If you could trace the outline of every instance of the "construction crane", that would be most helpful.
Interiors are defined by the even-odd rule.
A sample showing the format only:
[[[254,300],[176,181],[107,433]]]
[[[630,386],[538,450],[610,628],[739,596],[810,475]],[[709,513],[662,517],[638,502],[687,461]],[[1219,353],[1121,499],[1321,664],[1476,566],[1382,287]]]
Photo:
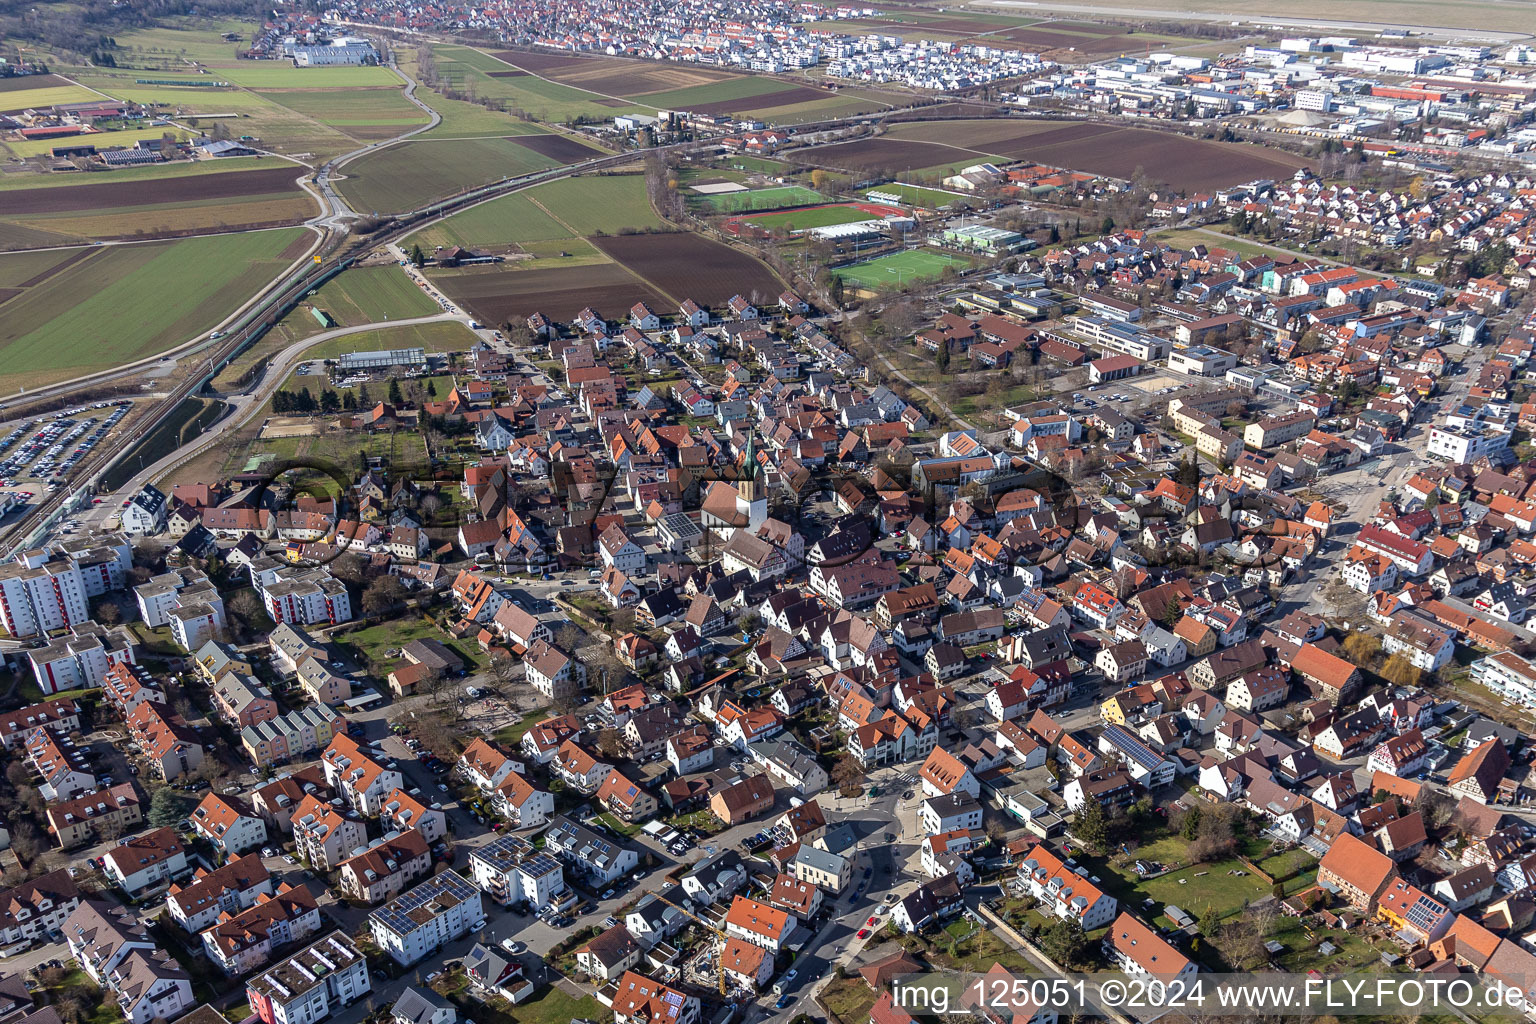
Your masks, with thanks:
[[[727,935],[712,924],[702,919],[694,912],[667,899],[659,893],[655,893],[655,898],[662,903],[679,911],[716,936],[723,942],[717,958],[717,984],[720,997],[724,1000],[727,996],[727,989],[724,962],[726,944],[730,940]]]

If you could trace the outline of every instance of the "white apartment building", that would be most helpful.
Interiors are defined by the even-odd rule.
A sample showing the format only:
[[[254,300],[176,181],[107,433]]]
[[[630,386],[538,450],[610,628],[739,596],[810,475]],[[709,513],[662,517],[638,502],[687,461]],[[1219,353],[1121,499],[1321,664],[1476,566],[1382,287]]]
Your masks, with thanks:
[[[87,585],[83,574],[72,560],[56,558],[50,559],[41,550],[20,553],[15,561],[0,566],[0,623],[11,637],[21,639],[87,622],[89,618]]]
[[[323,567],[308,567],[273,565],[255,571],[253,581],[265,611],[277,623],[338,623],[348,621],[354,616],[346,587]]]
[[[1508,430],[1477,430],[1436,425],[1431,427],[1426,452],[1431,457],[1457,463],[1467,463],[1502,450],[1508,446],[1511,436]]]
[[[342,1008],[366,996],[371,989],[366,960],[345,933],[336,931],[248,981],[246,991],[250,1008],[262,1021],[274,1024],[316,1024]]]
[[[110,629],[87,619],[71,627],[71,634],[43,647],[27,652],[37,684],[43,693],[48,694],[83,688],[98,688],[104,685],[108,674],[117,664],[134,664],[133,644],[121,628]]]
[[[484,919],[481,891],[457,872],[447,871],[429,879],[369,915],[370,931],[379,948],[401,965],[414,964],[430,953],[461,937]]]
[[[1511,652],[1501,652],[1483,658],[1473,663],[1470,669],[1471,678],[1487,687],[1503,699],[1529,706],[1536,705],[1536,664]]]
[[[471,875],[477,887],[503,906],[525,901],[535,908],[544,908],[566,891],[562,866],[556,858],[537,850],[521,836],[505,835],[484,846],[474,849],[469,856]]]

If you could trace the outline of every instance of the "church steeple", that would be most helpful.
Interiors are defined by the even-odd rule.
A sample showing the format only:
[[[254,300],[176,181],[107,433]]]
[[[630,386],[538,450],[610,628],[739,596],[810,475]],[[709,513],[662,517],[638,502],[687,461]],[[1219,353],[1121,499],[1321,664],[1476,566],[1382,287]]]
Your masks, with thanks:
[[[755,501],[758,496],[760,467],[756,455],[753,435],[749,433],[744,450],[743,458],[744,462],[743,471],[738,487],[738,491],[743,501],[750,503]]]

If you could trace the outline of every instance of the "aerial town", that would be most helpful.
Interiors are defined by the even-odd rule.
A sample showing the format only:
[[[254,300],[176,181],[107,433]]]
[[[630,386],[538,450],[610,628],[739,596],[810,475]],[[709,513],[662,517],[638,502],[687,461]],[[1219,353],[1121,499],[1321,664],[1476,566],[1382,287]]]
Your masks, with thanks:
[[[1458,978],[1536,1010],[1536,37],[1531,25],[1349,26],[1306,9],[1284,26],[1073,8],[1072,19],[995,0],[955,8],[621,2],[474,5],[332,0],[318,7],[128,25],[79,51],[44,17],[0,55],[0,723],[0,1024],[910,1024],[953,1016],[914,1000],[918,980],[1266,975]],[[999,1024],[1182,1020],[1161,1010],[1068,1007],[1028,988],[1005,1008],[975,999],[962,1014]]]

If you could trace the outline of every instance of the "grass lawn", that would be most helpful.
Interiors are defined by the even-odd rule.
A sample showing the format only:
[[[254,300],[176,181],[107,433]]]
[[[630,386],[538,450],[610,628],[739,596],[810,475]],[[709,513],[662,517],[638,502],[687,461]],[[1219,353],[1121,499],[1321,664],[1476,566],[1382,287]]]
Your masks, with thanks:
[[[638,825],[626,823],[617,817],[607,812],[603,812],[596,816],[598,820],[618,834],[629,837],[639,834],[641,830]]]
[[[528,711],[518,723],[504,727],[493,734],[493,740],[506,749],[515,750],[519,747],[523,736],[537,724],[549,717],[550,712],[548,708],[539,708]]]
[[[572,234],[571,228],[558,222],[535,203],[528,192],[518,192],[483,203],[453,215],[411,236],[406,244],[419,244],[427,252],[438,246],[458,245],[476,248],[569,238]]]
[[[264,98],[352,135],[362,138],[394,137],[411,127],[425,124],[428,120],[427,114],[408,100],[398,86],[392,87],[364,88],[346,90],[300,89],[262,93]]]
[[[853,206],[833,205],[751,216],[746,223],[766,229],[804,229],[874,220],[877,216]]]
[[[846,281],[871,291],[897,288],[909,282],[939,278],[947,266],[960,270],[970,266],[964,259],[942,253],[922,250],[911,250],[885,256],[866,262],[834,270],[834,274]]]
[[[664,228],[665,224],[651,208],[643,174],[611,174],[560,179],[534,188],[527,193],[534,202],[558,222],[569,227],[573,235],[615,234],[626,228],[638,230]]]
[[[786,186],[712,195],[689,194],[714,213],[737,213],[762,210],[771,210],[791,206],[809,205],[824,202],[826,197],[815,191],[802,186]]]
[[[292,228],[107,247],[9,302],[0,324],[0,351],[6,367],[7,391],[43,381],[64,379],[152,354],[195,337],[229,314],[254,291],[278,275],[293,259],[282,254],[309,233]]]
[[[1278,880],[1284,880],[1303,873],[1316,866],[1317,860],[1304,849],[1298,847],[1256,862],[1260,868]]]
[[[1029,973],[1037,969],[1022,954],[1016,951],[991,930],[982,929],[967,938],[957,938],[943,931],[934,937],[934,946],[927,951],[926,958],[936,967],[945,967],[961,972],[984,973],[1000,962],[1008,970],[1019,973]]]
[[[602,1024],[614,1020],[614,1014],[590,995],[577,999],[556,986],[549,986],[529,1000],[517,1005],[498,999],[465,1005],[465,1009],[473,1012],[470,1018],[480,1024],[569,1024],[579,1017]]]
[[[338,188],[358,209],[386,213],[397,213],[413,209],[437,199],[498,180],[556,166],[558,162],[504,137],[413,141],[389,147],[346,164]]]
[[[394,319],[408,319],[431,315],[440,312],[439,306],[417,286],[400,267],[388,265],[356,268],[347,270],[328,281],[310,300],[312,304],[328,313],[343,327]]]
[[[418,618],[405,618],[382,623],[333,637],[341,644],[352,649],[359,659],[371,664],[391,666],[399,659],[386,656],[385,652],[418,639],[433,639],[459,654],[470,669],[482,668],[487,658],[472,640],[451,638],[430,621]]]
[[[844,1024],[866,1024],[877,994],[856,975],[830,981],[820,992],[820,1000],[828,1011]]]

